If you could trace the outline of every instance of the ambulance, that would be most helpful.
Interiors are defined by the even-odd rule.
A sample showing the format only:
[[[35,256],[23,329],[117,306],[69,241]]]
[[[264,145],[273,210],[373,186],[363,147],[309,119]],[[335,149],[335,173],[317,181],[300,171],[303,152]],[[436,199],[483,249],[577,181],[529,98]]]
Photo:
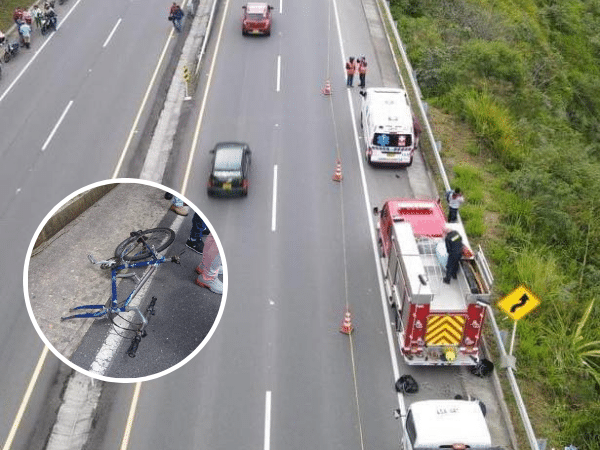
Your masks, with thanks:
[[[362,129],[365,143],[365,152],[366,160],[371,164],[394,165],[407,167],[412,164],[415,151],[419,146],[418,127],[414,119],[407,94],[404,89],[379,87],[381,88],[369,88],[361,92],[362,100],[360,124]]]

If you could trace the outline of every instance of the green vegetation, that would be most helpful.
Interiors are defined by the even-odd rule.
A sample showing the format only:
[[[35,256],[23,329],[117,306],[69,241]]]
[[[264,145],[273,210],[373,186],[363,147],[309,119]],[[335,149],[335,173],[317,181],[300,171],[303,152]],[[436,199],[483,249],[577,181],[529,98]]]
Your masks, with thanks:
[[[0,29],[5,35],[7,31],[14,23],[12,18],[14,10],[18,7],[29,7],[33,2],[24,2],[17,0],[0,0]]]
[[[454,150],[461,162],[452,167],[453,182],[465,192],[468,202],[460,211],[468,233],[484,243],[494,264],[497,296],[501,297],[522,283],[531,288],[543,301],[539,308],[520,322],[517,347],[518,375],[538,438],[549,438],[548,449],[573,444],[581,449],[600,449],[600,309],[596,300],[600,295],[600,82],[600,0],[391,0],[390,6],[425,98],[438,110],[457,119],[475,139]],[[455,141],[451,128],[435,124],[438,136],[446,144]]]

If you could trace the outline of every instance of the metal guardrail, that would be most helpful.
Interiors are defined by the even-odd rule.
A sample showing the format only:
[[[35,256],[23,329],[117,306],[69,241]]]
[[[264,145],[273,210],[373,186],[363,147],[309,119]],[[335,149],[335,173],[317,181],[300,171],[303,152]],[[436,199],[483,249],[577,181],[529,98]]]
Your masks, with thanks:
[[[387,1],[382,1],[383,7],[387,20],[390,25],[404,64],[407,70],[412,89],[416,94],[416,100],[433,152],[446,191],[450,190],[450,184],[444,168],[432,130],[426,114],[425,108],[421,100],[420,89],[413,75],[412,67],[404,49],[403,44],[392,16]],[[530,446],[532,450],[539,450],[539,446],[521,395],[514,372],[514,368],[506,351],[492,308],[488,305],[488,314],[502,359],[506,366],[507,376],[511,389],[525,429]]]

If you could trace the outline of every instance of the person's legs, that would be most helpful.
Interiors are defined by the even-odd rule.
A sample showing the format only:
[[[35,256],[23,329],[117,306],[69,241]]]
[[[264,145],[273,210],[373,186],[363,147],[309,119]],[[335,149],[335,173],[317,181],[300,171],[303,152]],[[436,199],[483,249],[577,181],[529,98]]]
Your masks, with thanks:
[[[197,285],[208,288],[213,292],[220,294],[223,292],[223,286],[218,277],[219,271],[220,271],[221,261],[218,248],[212,235],[209,235],[205,240],[204,251],[201,264],[196,268],[196,272],[199,274],[195,282]]]
[[[194,213],[192,221],[192,229],[191,227],[189,238],[186,243],[186,246],[198,253],[203,253],[204,244],[202,240],[203,235],[207,228],[203,221],[197,213]]]

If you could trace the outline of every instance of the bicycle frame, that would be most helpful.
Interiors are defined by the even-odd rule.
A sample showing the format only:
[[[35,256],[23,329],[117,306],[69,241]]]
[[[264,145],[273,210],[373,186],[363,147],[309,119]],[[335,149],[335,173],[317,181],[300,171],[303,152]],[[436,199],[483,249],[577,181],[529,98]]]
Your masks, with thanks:
[[[72,316],[61,317],[61,321],[76,318],[100,318],[105,316],[110,313],[116,314],[122,312],[135,311],[142,320],[142,331],[148,322],[146,318],[137,307],[128,307],[131,301],[154,271],[158,265],[168,261],[165,256],[158,256],[152,247],[147,244],[143,238],[140,238],[146,249],[151,252],[150,260],[132,263],[121,260],[122,264],[116,266],[111,268],[111,281],[112,285],[111,294],[111,306],[94,304],[74,307],[69,311],[74,311],[91,309],[99,311],[70,315]],[[118,306],[117,278],[130,278],[135,277],[138,283],[129,295],[122,306]],[[132,269],[145,267],[152,266],[150,270],[143,275],[141,279],[134,273],[128,274],[118,274],[119,271],[130,268]],[[110,261],[96,261],[91,255],[87,255],[91,262],[96,265],[112,265]],[[168,259],[173,262],[178,262],[176,256]]]

